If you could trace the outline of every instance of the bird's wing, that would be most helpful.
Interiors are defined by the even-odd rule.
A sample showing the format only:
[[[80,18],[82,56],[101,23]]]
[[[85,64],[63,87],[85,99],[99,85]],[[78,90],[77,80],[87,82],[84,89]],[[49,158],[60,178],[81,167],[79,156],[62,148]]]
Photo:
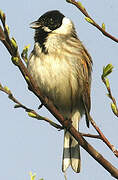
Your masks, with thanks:
[[[89,126],[89,120],[90,114],[89,116],[91,105],[90,93],[90,89],[88,83],[85,83],[85,85],[82,95],[82,99],[85,111],[86,119],[86,123],[88,128]]]
[[[92,64],[92,60],[86,49],[83,46],[82,57],[83,57],[82,60],[83,76],[84,74],[83,83],[83,88],[82,97],[83,105],[85,110],[86,120],[87,127],[89,127],[89,119],[90,115],[89,115],[91,107],[91,101],[90,94],[91,82],[91,78]]]

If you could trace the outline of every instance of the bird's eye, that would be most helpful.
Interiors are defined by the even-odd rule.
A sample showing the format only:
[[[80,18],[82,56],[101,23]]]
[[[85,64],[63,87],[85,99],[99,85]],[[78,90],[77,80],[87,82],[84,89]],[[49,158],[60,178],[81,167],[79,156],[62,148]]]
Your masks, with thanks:
[[[50,23],[53,24],[53,20],[54,19],[50,18]]]

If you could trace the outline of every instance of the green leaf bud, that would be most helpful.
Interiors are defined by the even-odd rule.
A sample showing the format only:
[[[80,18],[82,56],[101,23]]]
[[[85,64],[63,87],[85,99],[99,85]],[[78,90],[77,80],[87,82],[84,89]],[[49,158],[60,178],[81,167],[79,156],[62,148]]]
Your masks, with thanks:
[[[103,76],[104,78],[109,75],[112,71],[113,69],[113,65],[111,64],[109,64],[105,67],[103,67]]]
[[[77,2],[79,6],[83,9],[85,9],[81,2],[79,1]]]
[[[30,80],[28,76],[25,76],[25,78],[29,83]]]
[[[91,18],[87,17],[85,17],[85,20],[90,23],[93,24],[94,24],[94,22]]]
[[[6,17],[5,14],[1,9],[0,12],[0,18],[3,23],[4,26],[5,24]]]
[[[15,39],[12,37],[11,40],[11,42],[14,48],[17,49],[18,49],[18,46]]]
[[[114,114],[117,115],[118,115],[118,113],[116,105],[113,103],[111,103],[111,108]]]
[[[14,64],[17,65],[18,65],[19,61],[19,58],[17,57],[12,57],[11,59]]]
[[[110,86],[108,78],[105,78],[106,87],[109,88]]]
[[[102,29],[105,31],[106,28],[104,23],[102,23]]]
[[[11,92],[9,88],[6,86],[4,86],[4,90],[9,94]]]
[[[36,118],[37,117],[36,114],[35,114],[32,112],[28,112],[28,116],[33,117],[31,118]]]
[[[8,26],[9,25],[5,25],[5,27],[9,36],[10,33],[10,30]]]
[[[29,174],[31,178],[31,180],[35,180],[36,176],[36,173],[32,174],[32,172],[29,173]]]

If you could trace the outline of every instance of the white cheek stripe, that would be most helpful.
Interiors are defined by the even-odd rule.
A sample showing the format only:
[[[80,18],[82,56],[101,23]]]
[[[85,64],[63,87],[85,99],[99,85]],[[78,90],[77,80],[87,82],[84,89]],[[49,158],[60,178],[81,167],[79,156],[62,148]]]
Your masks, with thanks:
[[[62,21],[62,25],[60,27],[53,31],[54,33],[61,34],[70,34],[72,32],[73,24],[71,20],[69,18],[65,17],[64,17]]]
[[[64,25],[67,25],[71,23],[71,20],[69,18],[65,17],[64,17],[62,21],[63,26]]]

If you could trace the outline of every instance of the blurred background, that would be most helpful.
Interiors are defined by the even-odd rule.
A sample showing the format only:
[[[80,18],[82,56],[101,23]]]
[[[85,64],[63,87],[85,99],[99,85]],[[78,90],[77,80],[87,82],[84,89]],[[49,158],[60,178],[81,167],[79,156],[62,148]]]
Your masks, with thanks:
[[[109,78],[113,94],[117,101],[118,93],[118,87],[117,83],[118,71],[118,48],[116,43],[102,35],[100,32],[84,20],[84,15],[74,6],[68,3],[64,0],[57,1],[53,0],[44,1],[34,0],[23,0],[17,1],[13,0],[9,1],[5,0],[0,2],[0,9],[4,11],[7,17],[7,23],[10,29],[10,35],[15,38],[19,46],[19,50],[21,53],[25,45],[31,44],[29,52],[33,49],[34,39],[33,41],[34,30],[30,29],[29,24],[40,17],[46,11],[58,9],[66,16],[70,18],[74,23],[79,37],[88,50],[92,57],[93,61],[92,87],[91,92],[92,103],[91,114],[97,124],[108,139],[117,149],[118,145],[118,119],[113,114],[110,107],[110,100],[106,95],[107,92],[101,80],[102,68],[109,63],[112,63],[114,67],[113,73],[109,77]],[[46,180],[52,179],[59,180],[63,180],[64,176],[61,170],[62,162],[63,140],[63,131],[58,131],[43,121],[38,121],[29,117],[24,111],[23,109],[14,109],[14,103],[8,99],[7,95],[1,92],[0,93],[0,167],[1,171],[0,175],[0,179],[9,180],[9,179],[16,180],[30,180],[29,173],[31,171],[37,173],[37,179],[42,177]],[[37,109],[40,103],[38,99],[27,89],[27,85],[17,67],[12,64],[10,55],[0,42],[0,81],[3,86],[8,86],[18,100],[27,106],[36,110],[40,114],[56,121],[54,118],[44,107],[40,110]],[[116,37],[118,37],[118,0],[111,1],[105,0],[106,1],[98,0],[100,1],[88,0],[89,1],[81,0],[82,3],[93,19],[99,24],[105,23],[107,31]],[[95,180],[104,179],[110,180],[114,178],[86,152],[81,147],[81,153],[82,165],[80,174],[75,174],[70,167],[67,171],[67,176],[68,180],[87,179]],[[118,167],[118,160],[103,142],[94,139],[86,138],[101,154],[115,166]],[[80,123],[80,131],[86,133],[96,133],[92,126],[88,129],[85,122],[84,116]]]

